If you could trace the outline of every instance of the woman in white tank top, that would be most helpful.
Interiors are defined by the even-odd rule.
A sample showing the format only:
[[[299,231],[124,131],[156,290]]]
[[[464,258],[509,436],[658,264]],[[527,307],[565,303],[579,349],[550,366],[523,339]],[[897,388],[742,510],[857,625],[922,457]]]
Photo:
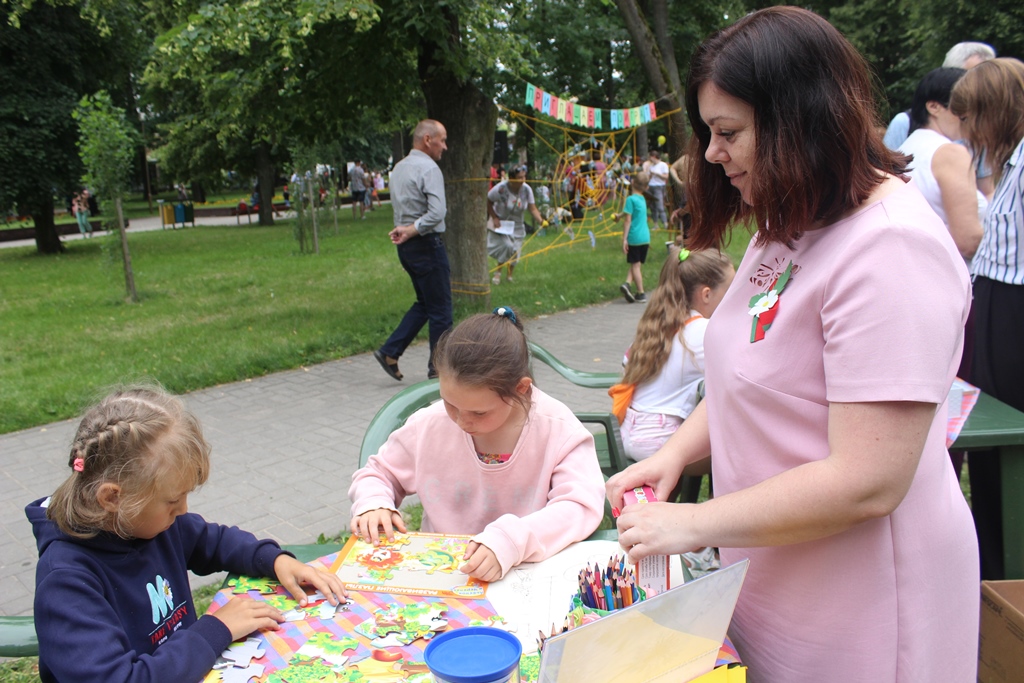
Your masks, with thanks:
[[[962,256],[970,262],[980,242],[982,234],[981,220],[987,208],[987,200],[977,188],[975,171],[970,152],[965,146],[953,141],[960,140],[960,119],[949,111],[948,106],[953,85],[966,73],[963,69],[942,67],[926,74],[917,87],[911,111],[911,134],[899,147],[900,152],[914,156],[908,170],[915,184],[948,228]]]

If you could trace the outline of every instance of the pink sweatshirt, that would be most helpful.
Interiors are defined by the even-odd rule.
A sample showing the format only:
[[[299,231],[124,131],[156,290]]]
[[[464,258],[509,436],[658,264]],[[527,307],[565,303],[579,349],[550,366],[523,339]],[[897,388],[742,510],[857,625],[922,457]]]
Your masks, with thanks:
[[[415,413],[354,476],[349,492],[353,517],[377,508],[396,509],[407,495],[418,494],[424,509],[421,529],[426,532],[475,535],[474,540],[494,551],[503,573],[520,563],[541,561],[594,532],[603,517],[604,484],[591,434],[565,405],[533,387],[529,416],[509,461],[487,466],[478,459],[472,439],[449,418],[441,401]]]

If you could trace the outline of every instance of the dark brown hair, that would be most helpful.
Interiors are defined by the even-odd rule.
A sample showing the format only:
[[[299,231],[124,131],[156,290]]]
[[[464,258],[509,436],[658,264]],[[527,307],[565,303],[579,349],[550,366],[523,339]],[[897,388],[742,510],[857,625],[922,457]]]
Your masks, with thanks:
[[[813,12],[793,7],[771,7],[749,15],[708,38],[694,53],[687,84],[686,105],[693,132],[688,153],[693,160],[688,179],[693,221],[688,245],[696,249],[721,247],[731,223],[753,217],[758,231],[757,244],[794,242],[806,229],[831,223],[866,200],[887,173],[903,177],[908,158],[885,148],[879,133],[872,83],[866,61],[834,27]],[[754,109],[755,159],[751,178],[752,206],[745,204],[719,165],[705,160],[712,133],[700,116],[697,91],[709,81],[725,93],[750,105]]]
[[[507,402],[516,402],[528,411],[530,406],[529,391],[524,395],[515,391],[523,377],[532,377],[529,348],[522,326],[511,307],[497,307],[493,313],[473,315],[444,333],[438,342],[434,354],[434,363],[439,375],[450,377],[463,384],[491,389]]]

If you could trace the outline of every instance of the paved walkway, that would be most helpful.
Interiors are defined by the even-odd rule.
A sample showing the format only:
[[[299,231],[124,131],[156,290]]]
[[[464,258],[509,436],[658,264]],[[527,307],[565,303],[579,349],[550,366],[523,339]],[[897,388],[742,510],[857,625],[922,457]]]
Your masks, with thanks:
[[[349,519],[348,486],[358,461],[358,453],[365,427],[379,408],[400,389],[426,377],[427,344],[421,343],[410,348],[400,362],[407,381],[398,383],[386,375],[369,353],[313,366],[193,392],[185,400],[201,421],[214,453],[211,480],[190,498],[190,508],[210,520],[237,526],[284,543],[312,543],[321,532],[330,536],[347,527]],[[23,512],[24,504],[49,493],[68,475],[67,454],[78,420],[70,420],[0,436],[0,615],[31,614],[37,553],[31,531]],[[643,308],[620,300],[526,321],[527,335],[567,363],[581,370],[618,372],[623,351],[630,341]],[[610,400],[603,391],[575,387],[539,362],[534,369],[538,385],[576,410],[610,410]],[[194,580],[194,585],[212,582],[207,577]],[[502,284],[492,295],[499,303]]]
[[[173,229],[171,225],[163,226],[159,216],[149,216],[129,219],[128,235],[138,232],[166,229]],[[195,226],[210,225],[249,225],[248,217],[222,216],[220,217],[198,217],[195,222]],[[36,246],[35,238],[29,239],[6,241],[0,242],[0,248],[13,247]],[[60,236],[62,241],[75,241],[73,240],[89,239],[78,233]],[[289,211],[276,216],[275,219],[285,219],[294,217],[296,213]],[[252,224],[257,226],[258,220],[256,214],[251,214]],[[106,231],[100,231],[95,234],[99,236],[106,235]],[[193,224],[189,223],[185,226],[191,228]]]

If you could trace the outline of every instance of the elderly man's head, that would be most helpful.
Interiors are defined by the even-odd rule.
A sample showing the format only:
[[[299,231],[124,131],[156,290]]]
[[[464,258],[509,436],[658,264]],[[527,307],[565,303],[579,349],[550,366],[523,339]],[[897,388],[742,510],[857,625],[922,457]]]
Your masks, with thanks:
[[[963,42],[955,45],[947,52],[942,67],[948,67],[970,69],[985,61],[996,58],[996,52],[990,45],[979,42]]]
[[[425,153],[436,161],[440,161],[442,154],[447,148],[446,142],[447,136],[446,129],[440,122],[430,119],[426,119],[419,122],[413,132],[413,147]]]

